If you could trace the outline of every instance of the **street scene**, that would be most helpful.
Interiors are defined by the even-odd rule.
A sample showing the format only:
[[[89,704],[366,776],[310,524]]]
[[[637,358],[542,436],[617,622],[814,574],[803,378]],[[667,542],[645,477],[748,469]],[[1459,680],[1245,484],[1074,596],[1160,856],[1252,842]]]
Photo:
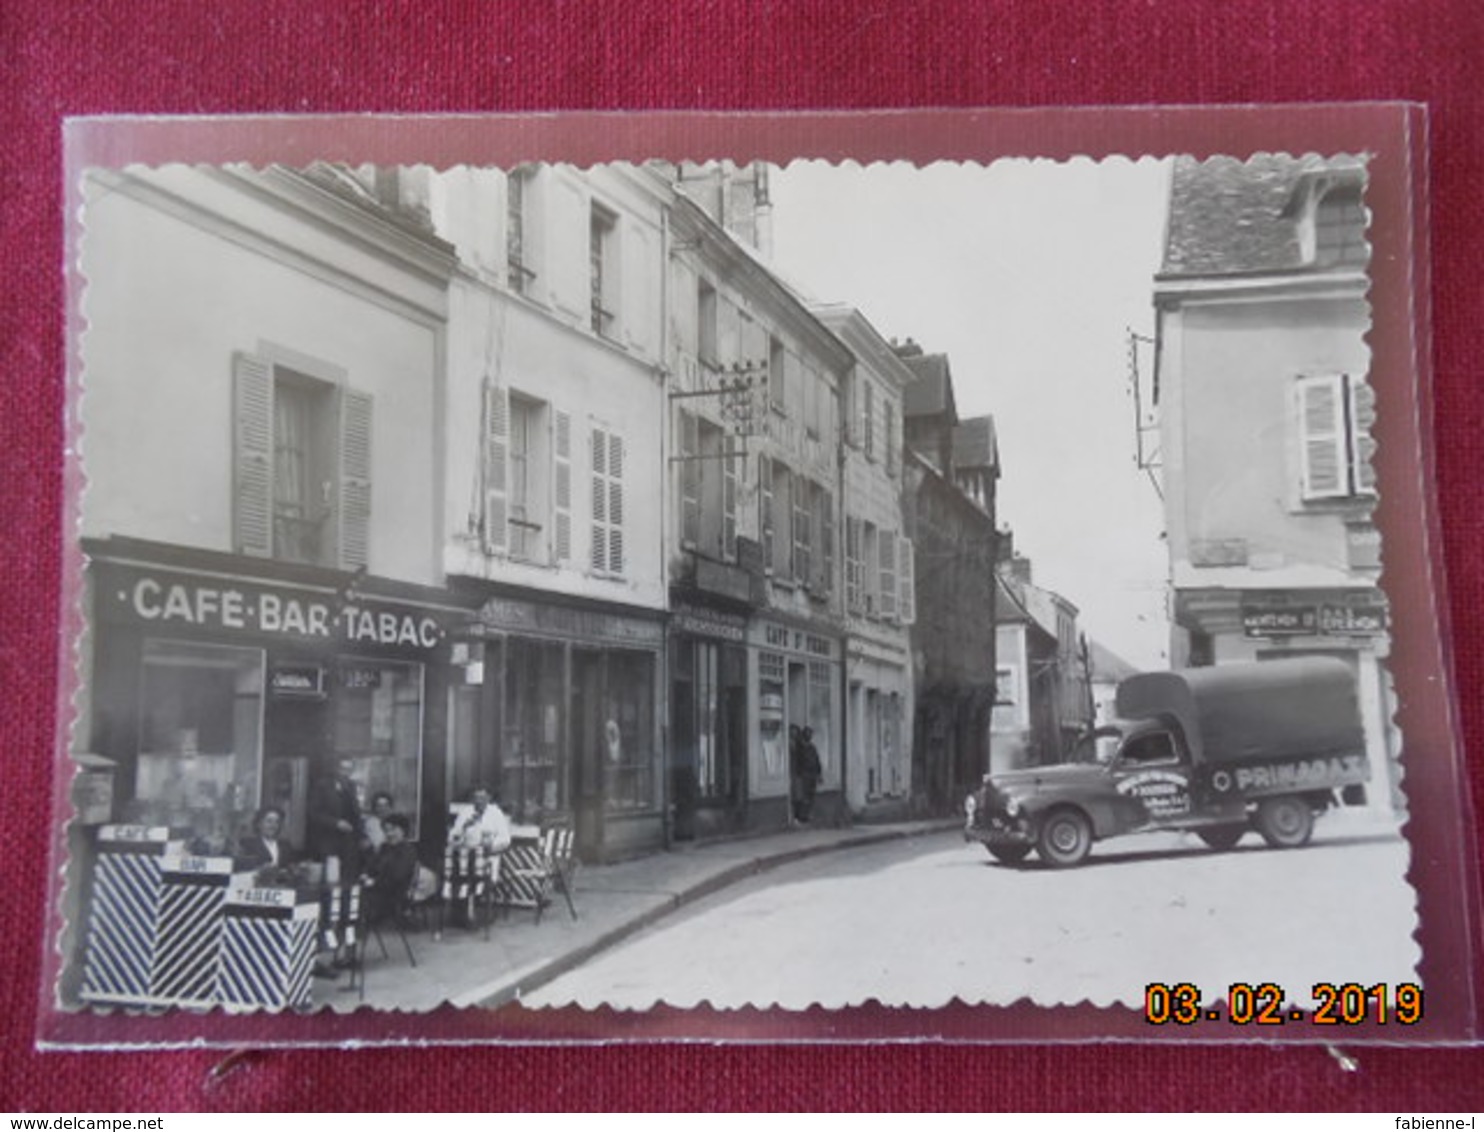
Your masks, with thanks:
[[[57,1001],[68,1010],[294,1011],[499,1006],[751,1006],[1142,1003],[1148,982],[1190,982],[1220,996],[1230,983],[1414,982],[1418,964],[1387,599],[1380,586],[1364,161],[1346,155],[971,164],[688,162],[508,167],[163,165],[80,170],[82,337],[77,661]]]
[[[642,1010],[659,1002],[724,1009],[773,1004],[796,1010],[813,1005],[942,1005],[952,1000],[1007,1003],[1027,994],[1037,1003],[1142,1003],[1148,983],[1189,982],[1222,998],[1233,981],[1278,983],[1297,1003],[1309,1004],[1314,983],[1336,979],[1393,985],[1413,979],[1416,947],[1371,933],[1371,924],[1411,913],[1403,891],[1391,907],[1361,902],[1348,886],[1355,861],[1374,872],[1395,873],[1404,861],[1404,844],[1366,822],[1350,822],[1317,838],[1312,851],[1292,856],[1251,844],[1215,857],[1194,838],[1162,833],[1127,839],[1097,858],[1097,867],[1065,872],[999,866],[952,834],[926,835],[840,853],[821,854],[740,883],[656,923],[636,939],[521,997],[527,1008],[576,1004]]]

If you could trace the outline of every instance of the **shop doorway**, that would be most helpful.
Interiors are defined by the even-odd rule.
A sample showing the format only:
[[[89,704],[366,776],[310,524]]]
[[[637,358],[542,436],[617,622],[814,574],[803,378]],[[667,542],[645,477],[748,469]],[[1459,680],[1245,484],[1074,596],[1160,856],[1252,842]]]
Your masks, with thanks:
[[[577,851],[586,859],[596,858],[604,841],[604,762],[606,746],[603,701],[604,656],[601,652],[574,647],[571,652],[571,671],[569,725],[572,740],[573,806]]]

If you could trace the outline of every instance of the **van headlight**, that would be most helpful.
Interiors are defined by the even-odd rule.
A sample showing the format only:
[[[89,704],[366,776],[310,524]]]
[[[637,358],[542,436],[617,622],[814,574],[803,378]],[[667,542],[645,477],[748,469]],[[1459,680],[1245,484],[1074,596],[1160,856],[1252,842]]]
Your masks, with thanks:
[[[971,822],[977,810],[977,801],[972,793],[965,798],[964,807],[966,818]]]
[[[1008,798],[1005,804],[1005,811],[1008,816],[1012,818],[1018,817],[1021,811],[1021,805],[1015,798]]]

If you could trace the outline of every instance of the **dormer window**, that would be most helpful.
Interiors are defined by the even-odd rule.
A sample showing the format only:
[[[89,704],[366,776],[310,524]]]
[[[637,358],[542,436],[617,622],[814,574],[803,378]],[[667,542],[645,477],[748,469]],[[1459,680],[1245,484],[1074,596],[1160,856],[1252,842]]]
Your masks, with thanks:
[[[1364,266],[1369,260],[1369,249],[1366,237],[1366,215],[1359,181],[1332,187],[1318,199],[1314,214],[1314,265],[1319,267]]]

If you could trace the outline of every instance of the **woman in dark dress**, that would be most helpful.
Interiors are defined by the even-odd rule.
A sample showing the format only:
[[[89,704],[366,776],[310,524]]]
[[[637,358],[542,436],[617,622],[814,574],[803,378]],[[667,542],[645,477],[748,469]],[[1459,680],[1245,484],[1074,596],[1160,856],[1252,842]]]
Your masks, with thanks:
[[[377,924],[394,918],[409,894],[418,866],[418,861],[415,844],[409,840],[410,820],[402,814],[390,814],[382,820],[384,843],[371,858],[365,879],[363,899],[367,924]]]

